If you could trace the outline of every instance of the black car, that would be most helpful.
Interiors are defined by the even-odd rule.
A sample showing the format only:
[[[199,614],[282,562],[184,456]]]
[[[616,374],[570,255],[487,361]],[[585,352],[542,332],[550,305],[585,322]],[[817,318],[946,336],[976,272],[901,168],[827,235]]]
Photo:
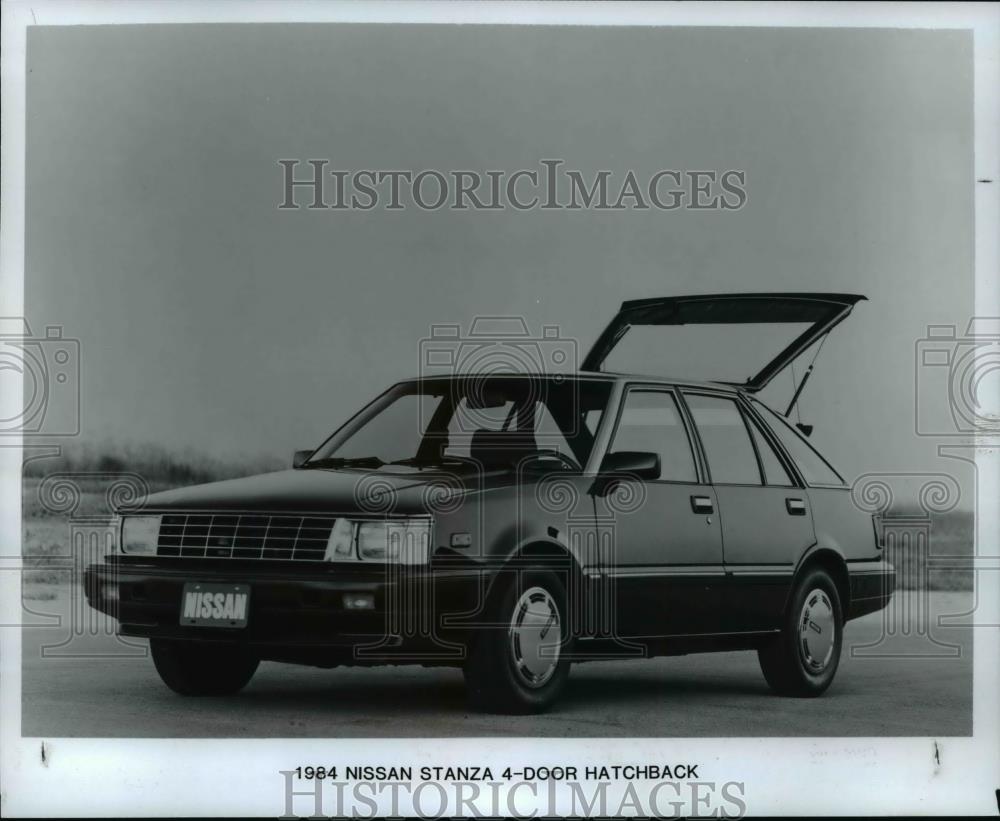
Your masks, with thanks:
[[[679,297],[626,302],[575,374],[469,374],[415,379],[394,385],[351,418],[317,450],[296,454],[295,469],[153,494],[122,515],[119,551],[86,571],[89,604],[119,619],[121,635],[148,637],[156,668],[166,685],[183,695],[225,695],[247,685],[261,659],[322,666],[419,663],[462,667],[473,703],[484,709],[514,712],[540,711],[555,701],[573,662],[719,650],[756,650],[767,682],[780,694],[815,697],[829,687],[838,666],[844,622],[885,607],[894,587],[894,570],[883,558],[877,522],[854,506],[845,480],[789,420],[754,397],[800,354],[819,345],[862,297],[838,294],[746,294]],[[754,376],[741,381],[694,381],[601,372],[610,353],[630,331],[742,332],[752,325],[784,335],[779,349]],[[686,361],[702,352],[694,345],[679,349]]]

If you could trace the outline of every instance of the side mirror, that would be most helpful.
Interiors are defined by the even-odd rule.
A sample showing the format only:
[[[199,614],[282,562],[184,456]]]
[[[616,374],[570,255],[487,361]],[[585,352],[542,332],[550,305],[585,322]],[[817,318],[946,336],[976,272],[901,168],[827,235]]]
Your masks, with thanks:
[[[811,424],[800,423],[796,423],[796,427],[802,432],[804,436],[809,437],[815,427]]]
[[[661,463],[660,456],[654,452],[630,451],[620,451],[607,454],[600,467],[600,473],[601,477],[653,479],[659,478],[661,471]]]
[[[294,452],[293,461],[293,468],[299,468],[309,459],[314,452],[314,450],[299,450]]]

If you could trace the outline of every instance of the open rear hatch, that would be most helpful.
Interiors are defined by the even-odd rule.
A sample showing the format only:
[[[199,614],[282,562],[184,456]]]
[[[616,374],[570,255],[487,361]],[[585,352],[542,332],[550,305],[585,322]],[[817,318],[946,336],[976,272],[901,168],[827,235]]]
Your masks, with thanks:
[[[697,378],[740,386],[751,393],[759,391],[801,354],[847,317],[856,303],[867,298],[860,295],[824,293],[749,293],[667,297],[626,301],[591,349],[583,363],[582,370],[599,372],[611,353],[632,328],[655,326],[704,326],[694,348],[673,342],[671,353],[677,358],[692,360],[707,347],[716,373],[729,367],[732,372],[724,378],[682,370],[669,375]],[[743,342],[725,326],[777,326],[763,329],[770,347],[762,354]],[[656,342],[651,343],[654,355],[665,352],[671,343],[664,341],[661,348]],[[756,362],[739,364],[740,355],[758,357]],[[706,333],[716,340],[715,344],[706,341]]]

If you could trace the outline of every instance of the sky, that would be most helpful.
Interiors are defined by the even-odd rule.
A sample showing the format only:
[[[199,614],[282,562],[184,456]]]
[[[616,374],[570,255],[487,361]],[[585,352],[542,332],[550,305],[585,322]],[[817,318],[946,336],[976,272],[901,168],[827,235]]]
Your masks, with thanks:
[[[534,334],[551,325],[582,355],[624,299],[688,293],[785,290],[858,292],[869,297],[827,342],[801,403],[802,420],[815,425],[814,441],[844,473],[956,472],[956,462],[936,456],[937,441],[915,434],[915,402],[945,425],[947,396],[942,390],[914,393],[927,379],[914,357],[929,324],[966,326],[973,304],[972,39],[961,31],[318,25],[214,25],[210,26],[32,27],[28,35],[26,309],[34,330],[55,324],[80,343],[81,441],[155,444],[228,459],[280,456],[312,446],[388,384],[419,372],[421,344],[436,323],[468,324],[477,315],[522,316]],[[747,202],[739,211],[618,211],[282,210],[282,158],[322,158],[338,169],[537,169],[542,159],[557,158],[590,177],[600,169],[647,178],[660,169],[744,170]]]

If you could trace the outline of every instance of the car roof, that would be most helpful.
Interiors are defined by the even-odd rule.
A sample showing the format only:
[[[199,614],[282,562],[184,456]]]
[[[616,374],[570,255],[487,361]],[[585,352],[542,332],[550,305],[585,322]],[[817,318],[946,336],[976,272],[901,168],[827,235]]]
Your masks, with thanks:
[[[602,375],[607,375],[618,381],[653,383],[676,386],[703,388],[734,393],[740,392],[742,387],[725,382],[719,382],[679,377],[674,377],[636,373],[612,372],[602,372]],[[584,372],[573,375],[580,378],[585,378],[591,376],[590,372]]]
[[[495,378],[528,379],[547,379],[558,377],[579,380],[615,382],[637,382],[708,389],[733,393],[741,392],[741,388],[730,383],[635,373],[577,371],[561,373],[511,372],[485,374],[476,372],[420,376],[402,380],[400,383],[430,381],[472,379]]]

